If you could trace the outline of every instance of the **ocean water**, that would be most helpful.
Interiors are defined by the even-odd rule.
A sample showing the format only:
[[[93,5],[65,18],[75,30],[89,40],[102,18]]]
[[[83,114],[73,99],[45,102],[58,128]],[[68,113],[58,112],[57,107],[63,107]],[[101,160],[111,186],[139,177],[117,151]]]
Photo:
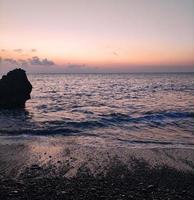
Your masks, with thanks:
[[[23,137],[27,138],[36,137],[60,137],[64,139],[69,136],[77,138],[85,138],[86,143],[93,145],[98,145],[102,144],[107,145],[131,147],[153,147],[194,148],[194,74],[51,74],[41,74],[37,75],[27,75],[33,86],[32,97],[27,103],[25,110],[0,110],[0,138],[7,137],[12,138]]]

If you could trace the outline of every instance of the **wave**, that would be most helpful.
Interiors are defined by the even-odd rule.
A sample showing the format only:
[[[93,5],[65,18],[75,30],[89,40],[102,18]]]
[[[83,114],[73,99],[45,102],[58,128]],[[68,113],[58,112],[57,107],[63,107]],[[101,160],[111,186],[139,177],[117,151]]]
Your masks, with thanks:
[[[151,112],[147,112],[145,113],[146,117],[148,116],[152,117],[161,118],[175,118],[173,119],[179,118],[177,119],[182,118],[194,118],[194,112],[187,112],[181,111],[183,112],[175,111],[162,111],[164,112],[155,113]]]
[[[44,135],[59,135],[57,134],[66,135],[71,135],[82,134],[82,133],[86,134],[92,130],[104,129],[103,132],[107,128],[111,129],[115,127],[124,129],[127,128],[133,129],[138,129],[138,126],[142,127],[142,124],[146,128],[151,128],[155,127],[159,128],[168,125],[173,125],[179,126],[180,123],[183,124],[183,121],[191,122],[194,118],[194,112],[162,111],[164,112],[145,112],[138,116],[133,115],[135,114],[112,113],[102,115],[97,115],[93,120],[77,121],[72,121],[69,119],[64,119],[52,121],[45,121],[40,124],[35,122],[30,125],[29,121],[22,127],[15,125],[13,129],[7,128],[0,128],[0,134],[21,134]]]
[[[101,115],[103,120],[114,122],[146,122],[151,121],[149,122],[158,121],[173,120],[187,118],[194,118],[194,112],[188,112],[166,111],[168,112],[165,111],[161,112],[155,112],[157,113],[151,112],[146,112],[141,114],[143,115],[136,117],[135,117],[125,114],[118,113],[114,113],[107,115]]]
[[[153,144],[168,145],[183,145],[194,146],[194,143],[190,142],[186,142],[185,144],[185,142],[175,141],[167,141],[151,140],[130,140],[118,139],[119,141],[132,144]]]
[[[70,135],[79,134],[80,132],[79,130],[75,130],[66,128],[56,129],[58,128],[50,128],[48,129],[31,129],[15,130],[0,130],[0,134],[5,135],[27,135],[25,134],[30,135],[62,135],[66,136]]]

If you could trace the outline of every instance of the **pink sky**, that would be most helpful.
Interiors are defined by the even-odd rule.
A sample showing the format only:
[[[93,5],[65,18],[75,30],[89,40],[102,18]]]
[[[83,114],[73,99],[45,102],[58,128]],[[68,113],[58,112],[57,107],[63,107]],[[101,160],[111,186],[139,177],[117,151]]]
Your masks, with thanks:
[[[119,0],[13,0],[0,0],[0,23],[1,27],[0,36],[0,72],[8,71],[18,65],[30,72],[123,72],[151,70],[156,71],[176,70],[181,71],[194,71],[194,1],[190,0]]]

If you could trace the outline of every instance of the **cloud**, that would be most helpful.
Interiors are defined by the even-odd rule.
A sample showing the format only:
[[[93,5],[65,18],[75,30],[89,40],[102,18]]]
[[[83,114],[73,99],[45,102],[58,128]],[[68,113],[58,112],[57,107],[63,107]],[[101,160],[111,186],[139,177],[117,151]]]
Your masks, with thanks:
[[[31,52],[32,53],[37,52],[37,49],[34,48],[26,50],[27,49],[16,48],[18,49],[12,49],[11,51],[18,53],[27,53]],[[0,49],[1,52],[7,52],[8,50],[8,52],[11,50],[5,49]]]
[[[15,65],[18,65],[18,63],[15,59],[9,58],[6,58],[2,59],[2,61]]]
[[[35,56],[34,57],[27,59],[20,59],[16,60],[12,58],[0,58],[0,59],[1,62],[5,62],[13,65],[19,65],[26,66],[31,65],[36,66],[34,65],[39,66],[49,66],[54,65],[56,64],[52,61],[47,59],[48,58],[40,59],[39,57]]]
[[[46,58],[45,58],[41,60],[39,57],[35,56],[29,59],[28,60],[29,64],[34,65],[48,66],[55,65],[55,63],[53,61],[49,60]]]
[[[107,52],[108,53],[116,57],[119,57],[119,54],[124,50],[120,48],[115,48],[108,45],[108,46],[105,47],[105,48]]]
[[[37,49],[31,49],[31,52],[37,52]]]
[[[115,56],[119,56],[119,54],[115,51],[114,51],[111,53]]]
[[[70,63],[65,67],[68,69],[81,69],[86,68],[86,65],[84,64],[70,64]]]
[[[41,65],[41,61],[40,61],[39,57],[35,56],[36,57],[33,57],[29,59],[28,58],[28,62],[32,65]]]
[[[25,66],[26,65],[27,66],[29,64],[27,60],[21,59],[19,59],[18,62],[20,65]]]
[[[12,65],[20,65],[24,66],[25,64],[27,66],[28,65],[28,61],[27,61],[23,59],[16,60],[12,58],[3,58],[5,59],[1,58],[1,61]]]
[[[50,60],[49,60],[46,58],[42,60],[42,65],[48,65],[48,66],[56,64],[52,61]]]
[[[66,73],[88,73],[99,72],[99,68],[95,66],[91,67],[86,65],[87,64],[75,64],[69,63],[64,66],[63,67],[65,68],[63,68]]]
[[[22,53],[23,51],[23,49],[19,49],[21,48],[17,49],[14,49],[13,51],[18,53]]]

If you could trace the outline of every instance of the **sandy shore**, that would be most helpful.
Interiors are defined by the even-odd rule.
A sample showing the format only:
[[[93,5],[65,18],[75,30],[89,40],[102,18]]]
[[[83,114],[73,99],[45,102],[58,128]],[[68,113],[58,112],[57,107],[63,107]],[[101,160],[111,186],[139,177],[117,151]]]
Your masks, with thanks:
[[[82,137],[10,137],[1,137],[0,146],[0,199],[194,199],[194,149],[190,148],[185,149],[181,148],[130,148],[113,146],[101,143],[99,145]]]

